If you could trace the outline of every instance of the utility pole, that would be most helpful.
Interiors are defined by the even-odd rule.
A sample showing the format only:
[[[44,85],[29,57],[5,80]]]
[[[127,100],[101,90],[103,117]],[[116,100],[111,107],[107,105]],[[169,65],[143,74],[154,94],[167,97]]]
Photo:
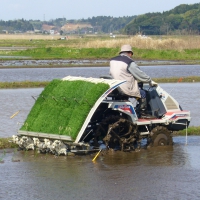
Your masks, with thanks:
[[[168,23],[167,25],[167,36],[168,34]]]

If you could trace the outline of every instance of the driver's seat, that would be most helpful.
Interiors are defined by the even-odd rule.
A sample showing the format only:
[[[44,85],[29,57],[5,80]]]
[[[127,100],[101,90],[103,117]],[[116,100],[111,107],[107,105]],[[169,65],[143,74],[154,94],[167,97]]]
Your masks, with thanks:
[[[108,97],[112,97],[113,100],[127,100],[131,97],[129,96],[124,93],[123,92],[119,86],[118,88],[114,89],[108,96]],[[105,76],[101,76],[100,78],[107,79],[113,79],[112,76],[106,75]]]

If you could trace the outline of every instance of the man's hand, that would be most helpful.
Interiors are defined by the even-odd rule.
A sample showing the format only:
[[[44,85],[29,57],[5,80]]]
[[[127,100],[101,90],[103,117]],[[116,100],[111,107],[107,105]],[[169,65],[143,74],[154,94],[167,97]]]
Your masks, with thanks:
[[[156,82],[152,81],[148,84],[152,87],[157,87],[158,85]]]

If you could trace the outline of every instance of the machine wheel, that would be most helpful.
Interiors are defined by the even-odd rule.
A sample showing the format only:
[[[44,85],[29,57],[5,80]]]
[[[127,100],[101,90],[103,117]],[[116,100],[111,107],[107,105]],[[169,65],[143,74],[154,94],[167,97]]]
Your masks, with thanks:
[[[154,146],[166,146],[168,143],[168,139],[166,135],[161,133],[162,134],[158,134],[154,141]]]
[[[158,126],[154,128],[151,132],[153,132],[153,136],[150,138],[149,143],[148,145],[156,147],[154,146],[163,146],[172,145],[173,143],[171,134],[169,130],[165,127],[161,126]]]
[[[136,125],[133,124],[129,121],[119,116],[110,116],[104,120],[100,123],[95,135],[95,141],[97,141],[100,139],[102,139],[107,147],[110,148],[114,148],[112,149],[118,148],[122,150],[122,151],[134,149],[134,144],[137,140],[139,134],[138,134]]]

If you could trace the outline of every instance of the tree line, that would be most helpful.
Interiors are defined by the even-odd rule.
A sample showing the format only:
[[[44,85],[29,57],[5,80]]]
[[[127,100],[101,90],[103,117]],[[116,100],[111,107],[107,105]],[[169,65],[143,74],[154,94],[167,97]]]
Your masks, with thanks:
[[[42,25],[45,24],[52,26],[58,27],[58,29],[62,27],[64,25],[68,23],[77,24],[86,24],[84,23],[90,24],[95,32],[104,33],[108,33],[112,32],[119,33],[127,24],[133,20],[136,16],[131,16],[117,17],[119,18],[108,16],[98,16],[96,17],[91,17],[93,18],[75,20],[71,19],[72,20],[67,20],[66,18],[62,18],[52,19],[48,21],[32,20],[26,20],[22,19],[5,21],[1,20],[0,21],[0,32],[5,31],[5,30],[10,32],[14,31],[18,32],[24,32],[28,31],[41,30],[42,32]]]
[[[169,11],[161,13],[148,13],[141,15],[125,16],[121,17],[103,16],[99,16],[86,19],[81,19],[77,20],[62,18],[52,19],[48,21],[32,20],[24,20],[24,19],[4,21],[0,19],[0,32],[5,31],[5,30],[10,32],[13,31],[25,32],[27,31],[42,30],[42,25],[45,24],[53,26],[60,28],[64,25],[68,23],[77,24],[86,23],[90,24],[95,32],[102,33],[121,33],[129,35],[141,34],[146,35],[157,35],[180,34],[199,34],[200,30],[200,2],[195,4],[182,4]]]
[[[186,4],[182,4],[169,11],[168,11],[161,13],[149,13],[137,16],[137,17],[128,24],[126,25],[124,29],[124,33],[129,34],[134,34],[139,33],[149,35],[156,35],[177,34],[199,34],[200,30],[200,3],[195,3],[197,4],[192,4],[190,5]]]
[[[0,20],[0,29],[1,33],[3,31],[14,32],[12,31],[20,32],[33,31],[34,29],[34,28],[33,24],[29,21],[22,19],[20,20],[12,20],[6,21]]]

